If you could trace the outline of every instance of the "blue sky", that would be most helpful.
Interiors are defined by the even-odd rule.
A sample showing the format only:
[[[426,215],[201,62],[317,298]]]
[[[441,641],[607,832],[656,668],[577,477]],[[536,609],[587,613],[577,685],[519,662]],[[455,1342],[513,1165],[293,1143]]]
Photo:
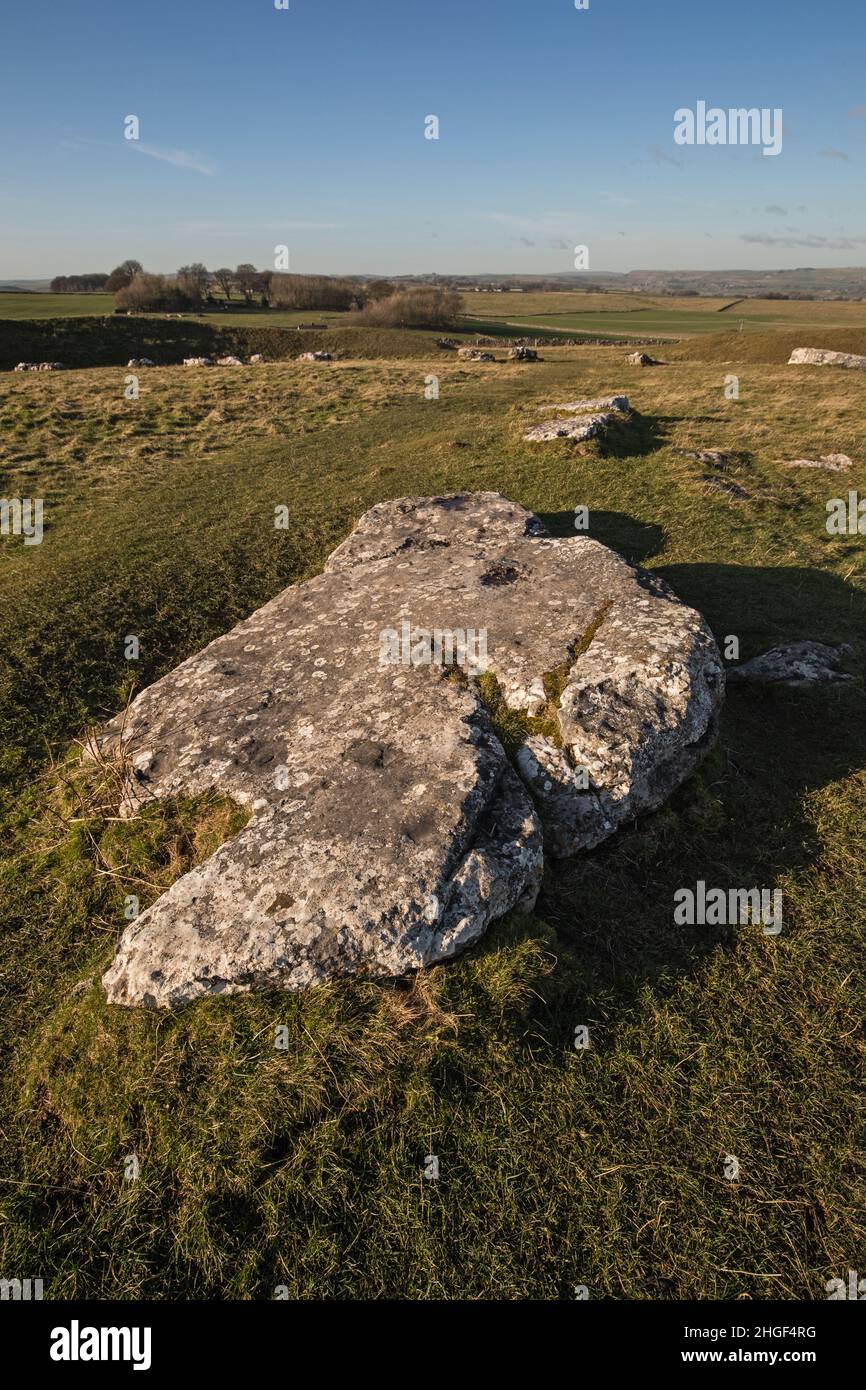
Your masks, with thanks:
[[[574,244],[589,246],[591,270],[857,265],[866,261],[866,5],[860,0],[597,0],[580,12],[571,0],[292,0],[284,12],[270,0],[89,0],[45,6],[13,0],[5,8],[0,66],[0,279],[108,269],[129,255],[162,272],[194,259],[213,267],[245,261],[272,267],[275,245],[289,245],[292,270],[303,272],[552,272],[572,270]],[[677,146],[673,141],[674,111],[700,101],[719,107],[783,108],[784,148],[775,159],[752,147]],[[123,139],[124,116],[140,119],[140,141]],[[426,115],[441,122],[438,141],[423,138]]]

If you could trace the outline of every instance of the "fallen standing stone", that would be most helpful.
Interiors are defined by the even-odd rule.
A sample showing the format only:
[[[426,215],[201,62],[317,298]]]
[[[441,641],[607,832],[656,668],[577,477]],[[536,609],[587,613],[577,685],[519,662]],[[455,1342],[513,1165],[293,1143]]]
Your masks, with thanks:
[[[793,349],[788,364],[827,365],[855,369],[866,370],[866,356],[827,350],[808,348]]]
[[[123,811],[131,815],[147,800],[216,791],[250,809],[252,820],[205,863],[183,876],[123,932],[116,957],[103,981],[113,1002],[171,1007],[205,995],[269,988],[301,989],[337,975],[395,976],[449,958],[477,939],[495,918],[536,901],[543,864],[542,824],[550,854],[572,854],[595,845],[635,816],[655,808],[695,769],[714,740],[725,680],[714,640],[702,617],[602,545],[585,537],[549,538],[535,516],[495,492],[390,501],[372,508],[328,560],[324,574],[289,588],[145,691],[99,737],[104,753],[122,750],[128,762]],[[511,709],[544,719],[511,765],[484,705],[473,668],[451,672],[431,658],[438,635],[484,633],[484,666]],[[545,675],[562,672],[560,698],[552,707]]]
[[[532,426],[524,432],[523,439],[532,442],[542,442],[565,437],[577,442],[588,440],[603,434],[616,417],[624,415],[629,411],[629,399],[621,394],[598,400],[582,400],[536,407],[539,414],[553,410],[565,413]]]
[[[565,437],[574,441],[585,441],[596,437],[603,433],[614,417],[612,412],[555,417],[530,427],[523,435],[524,440],[535,442],[542,442]]]
[[[802,640],[774,648],[738,666],[727,670],[727,682],[739,683],[782,684],[794,687],[828,683],[849,682],[854,678],[840,670],[842,658],[852,653],[850,645],[843,643],[831,645],[811,640]]]
[[[627,413],[630,408],[628,397],[624,395],[613,395],[607,398],[593,399],[583,399],[570,402],[564,402],[542,405],[536,408],[539,413],[551,410],[555,410],[570,413],[582,413],[598,411],[614,411],[620,413]]]

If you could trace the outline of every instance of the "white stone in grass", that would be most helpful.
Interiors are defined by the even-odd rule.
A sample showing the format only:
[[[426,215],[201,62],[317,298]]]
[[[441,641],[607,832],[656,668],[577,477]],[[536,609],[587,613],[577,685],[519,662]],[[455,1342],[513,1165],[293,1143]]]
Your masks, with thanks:
[[[800,348],[792,351],[788,364],[813,365],[827,365],[853,369],[866,370],[866,356],[828,350],[809,348]]]

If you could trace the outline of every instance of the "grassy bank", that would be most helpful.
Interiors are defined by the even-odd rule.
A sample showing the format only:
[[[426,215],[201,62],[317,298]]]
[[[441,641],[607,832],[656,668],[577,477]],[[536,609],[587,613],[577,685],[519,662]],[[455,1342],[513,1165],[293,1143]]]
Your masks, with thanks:
[[[428,354],[440,335],[432,332],[408,332],[387,328],[336,327],[318,331],[250,324],[234,324],[229,320],[170,319],[144,316],[103,318],[93,317],[24,321],[0,320],[0,370],[10,370],[21,361],[59,361],[69,368],[125,365],[131,357],[146,357],[159,365],[177,364],[189,356],[263,355],[269,360],[291,359],[303,352],[326,350],[334,355],[370,358],[411,358]]]

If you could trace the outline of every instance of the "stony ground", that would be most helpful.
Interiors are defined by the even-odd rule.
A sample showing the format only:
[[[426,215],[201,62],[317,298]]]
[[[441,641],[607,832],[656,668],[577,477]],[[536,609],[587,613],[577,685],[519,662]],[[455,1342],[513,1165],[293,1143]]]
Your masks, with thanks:
[[[0,1269],[44,1277],[52,1296],[270,1297],[280,1284],[299,1296],[571,1297],[580,1283],[595,1297],[823,1298],[823,1281],[855,1265],[863,1247],[863,1176],[858,1137],[866,783],[864,538],[826,534],[826,499],[866,486],[866,382],[860,373],[725,359],[633,368],[618,349],[543,349],[541,364],[359,363],[143,373],[140,401],[123,400],[123,370],[0,378],[4,495],[45,496],[47,529],[41,547],[2,540],[2,829],[12,848],[2,867],[3,1122],[0,1131]],[[111,958],[129,893],[147,903],[241,824],[234,807],[205,798],[118,823],[112,767],[76,768],[69,741],[292,581],[314,574],[360,513],[384,497],[465,489],[498,488],[570,534],[576,505],[590,508],[590,533],[660,573],[747,656],[802,636],[852,642],[854,685],[806,691],[731,689],[718,750],[666,807],[586,858],[548,871],[536,912],[499,923],[469,955],[400,985],[330,984],[308,995],[215,999],[163,1017],[109,1008],[96,981]],[[674,926],[673,893],[697,881],[784,889],[785,931]],[[605,444],[526,443],[521,435],[539,403],[605,395],[625,391],[638,414]],[[856,465],[841,476],[782,465],[838,451]],[[732,455],[723,475],[691,455],[712,447]],[[141,638],[140,660],[123,660],[128,633]],[[725,375],[739,374],[740,400],[725,399]],[[428,374],[439,375],[439,400],[424,399]],[[288,507],[289,529],[274,529],[274,507]],[[590,1027],[590,1048],[573,1047],[579,1024]],[[724,1177],[726,1154],[738,1157],[739,1180]],[[430,1154],[439,1156],[439,1180],[422,1176]]]

